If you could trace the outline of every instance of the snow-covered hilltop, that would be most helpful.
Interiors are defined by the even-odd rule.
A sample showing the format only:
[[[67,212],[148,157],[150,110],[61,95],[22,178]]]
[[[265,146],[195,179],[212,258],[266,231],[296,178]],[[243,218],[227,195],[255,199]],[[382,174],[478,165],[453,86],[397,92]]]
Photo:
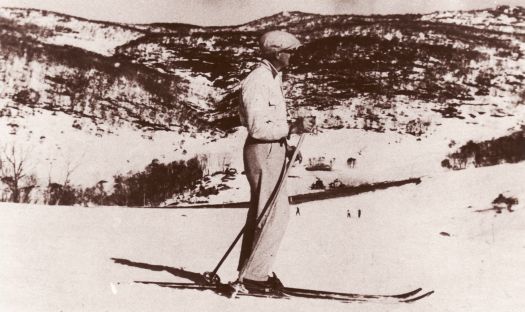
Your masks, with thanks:
[[[497,8],[492,10],[488,9],[484,10],[464,11],[450,11],[436,12],[422,16],[421,20],[426,21],[430,21],[442,23],[447,23],[459,25],[470,26],[481,29],[493,30],[500,32],[525,34],[525,8],[521,7],[505,6],[498,6]]]
[[[68,45],[80,48],[107,56],[113,55],[115,48],[139,37],[143,35],[141,31],[129,26],[111,23],[95,22],[71,16],[41,10],[14,8],[0,8],[0,18],[6,19],[18,25],[25,27],[34,39],[46,43],[58,45]]]

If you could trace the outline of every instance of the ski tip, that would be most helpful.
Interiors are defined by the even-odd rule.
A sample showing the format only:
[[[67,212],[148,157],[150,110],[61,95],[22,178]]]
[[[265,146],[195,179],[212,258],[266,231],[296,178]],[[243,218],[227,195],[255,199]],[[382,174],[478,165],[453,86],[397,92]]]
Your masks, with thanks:
[[[402,302],[407,303],[411,303],[419,300],[429,296],[433,294],[434,292],[434,290],[432,290],[418,296],[404,300],[402,300]]]
[[[391,296],[391,297],[401,299],[408,298],[415,295],[421,291],[422,291],[422,288],[418,288],[411,291],[401,294]]]

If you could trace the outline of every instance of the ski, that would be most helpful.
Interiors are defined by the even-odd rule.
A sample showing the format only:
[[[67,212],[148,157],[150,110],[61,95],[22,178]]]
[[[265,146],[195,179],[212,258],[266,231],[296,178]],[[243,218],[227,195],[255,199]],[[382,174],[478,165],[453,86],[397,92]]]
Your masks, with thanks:
[[[139,281],[135,281],[135,283],[155,285],[162,287],[177,289],[183,289],[203,291],[209,290],[219,295],[231,298],[250,297],[258,297],[279,299],[302,298],[331,300],[348,303],[355,302],[394,302],[409,303],[414,302],[429,296],[435,291],[422,292],[421,288],[416,289],[408,292],[391,295],[363,294],[334,292],[308,289],[287,287],[282,288],[278,291],[266,292],[256,292],[252,293],[246,292],[237,292],[231,285],[222,283],[214,284],[183,283],[171,282]]]
[[[415,289],[411,291],[404,293],[392,295],[363,294],[347,293],[324,291],[308,289],[286,287],[281,291],[288,295],[296,297],[310,297],[320,299],[327,299],[343,301],[347,300],[352,301],[366,301],[381,300],[383,301],[388,300],[404,302],[409,302],[416,301],[432,294],[433,291],[426,292],[421,295],[422,288]]]

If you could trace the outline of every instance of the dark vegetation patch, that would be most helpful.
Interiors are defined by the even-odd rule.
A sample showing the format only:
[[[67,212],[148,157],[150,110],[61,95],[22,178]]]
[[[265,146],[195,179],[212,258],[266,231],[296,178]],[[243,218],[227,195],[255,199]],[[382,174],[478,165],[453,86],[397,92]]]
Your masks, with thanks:
[[[441,163],[443,167],[456,170],[465,168],[470,161],[477,167],[491,166],[503,163],[516,163],[525,160],[525,126],[522,126],[521,130],[513,133],[509,135],[494,139],[480,142],[469,141],[465,145],[461,146],[458,150],[450,154]]]
[[[436,103],[434,110],[447,118],[465,118],[454,105],[472,100],[476,96],[489,95],[492,89],[501,87],[492,83],[504,70],[500,68],[471,68],[470,64],[486,61],[489,56],[475,49],[479,47],[496,49],[498,54],[514,60],[524,56],[512,39],[523,40],[522,36],[458,25],[421,21],[419,15],[397,15],[379,16],[339,15],[327,16],[297,12],[275,15],[237,26],[215,27],[203,27],[185,24],[162,24],[140,25],[130,30],[140,31],[144,35],[117,48],[115,57],[105,57],[76,48],[48,45],[35,41],[35,36],[48,37],[68,29],[49,30],[33,25],[19,25],[7,19],[0,19],[1,49],[7,59],[16,56],[50,65],[64,65],[73,69],[44,77],[49,89],[38,94],[40,98],[36,102],[24,94],[12,94],[19,104],[66,112],[75,116],[90,118],[96,123],[108,122],[119,125],[122,121],[130,122],[140,128],[151,130],[186,130],[185,126],[199,130],[211,129],[223,133],[239,125],[236,107],[238,103],[238,84],[246,75],[258,57],[258,38],[264,31],[285,28],[299,37],[304,44],[292,60],[290,69],[285,73],[292,112],[300,107],[328,110],[343,105],[356,96],[371,99],[363,113],[355,112],[355,118],[365,121],[358,127],[375,131],[384,131],[385,120],[395,119],[387,107],[380,113],[370,108],[387,106],[397,96],[407,96],[409,100]],[[212,109],[203,112],[186,101],[190,91],[189,81],[177,77],[174,69],[206,77],[211,81],[215,90],[224,95],[217,98],[202,98]],[[123,91],[138,85],[141,91],[131,96]],[[522,85],[509,83],[518,92],[524,92]],[[338,129],[345,125],[326,125]],[[453,79],[445,79],[446,75],[452,73]]]
[[[37,62],[49,72],[42,80],[50,87],[46,90],[38,91],[24,87],[25,82],[21,80],[19,90],[11,97],[17,104],[53,111],[60,111],[78,117],[90,118],[95,124],[103,123],[116,124],[126,121],[141,129],[150,130],[170,130],[174,125],[182,127],[186,125],[199,128],[206,125],[199,121],[199,115],[184,99],[187,88],[186,83],[176,76],[166,75],[140,64],[136,64],[129,59],[118,57],[106,57],[74,47],[43,44],[27,36],[17,28],[13,28],[11,33],[4,30],[0,32],[1,49],[4,54],[4,62],[14,62],[17,57],[28,63]],[[134,94],[129,94],[136,86],[140,89]],[[28,68],[27,76],[33,75],[32,69]],[[62,71],[47,70],[62,67]],[[0,20],[0,25],[5,21]]]
[[[166,164],[161,163],[155,158],[144,170],[134,173],[114,175],[111,189],[107,187],[108,181],[102,180],[91,187],[83,188],[73,186],[69,184],[49,183],[45,192],[46,204],[55,205],[98,205],[133,206],[140,207],[157,206],[174,195],[195,187],[197,181],[203,177],[203,170],[197,158],[193,158],[186,161],[176,161]]]

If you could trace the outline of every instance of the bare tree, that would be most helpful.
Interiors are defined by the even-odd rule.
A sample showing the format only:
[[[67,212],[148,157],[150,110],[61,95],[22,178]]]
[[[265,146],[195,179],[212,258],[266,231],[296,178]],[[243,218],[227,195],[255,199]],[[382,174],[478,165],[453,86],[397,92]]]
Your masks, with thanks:
[[[60,205],[61,203],[64,191],[69,185],[71,176],[79,166],[80,162],[75,163],[77,164],[73,164],[71,160],[69,158],[66,162],[65,173],[65,177],[63,181],[59,196],[57,200],[56,205]]]
[[[58,174],[52,174],[56,158],[51,159],[49,163],[48,183],[45,198],[45,204],[58,205],[63,203],[67,194],[73,191],[70,184],[73,173],[77,170],[85,156],[86,152],[84,151],[82,155],[73,159],[70,155],[72,153],[64,153],[62,156],[64,165],[60,167]],[[62,173],[64,176],[63,180],[61,180]]]
[[[28,199],[30,191],[36,186],[36,178],[32,175],[27,175],[26,168],[28,160],[29,153],[30,152],[15,148],[15,145],[11,145],[10,147],[6,146],[0,156],[0,181],[7,185],[11,193],[9,201],[18,203],[23,199]],[[23,191],[24,195],[23,198],[21,196]]]
[[[20,202],[25,203],[29,203],[31,199],[30,195],[31,195],[32,190],[38,185],[38,180],[35,175],[32,174],[26,177],[24,185],[20,187]]]
[[[227,153],[221,153],[218,157],[218,164],[221,171],[222,172],[226,172],[226,168],[227,170],[231,165],[232,160],[232,156],[230,153],[226,152]]]

